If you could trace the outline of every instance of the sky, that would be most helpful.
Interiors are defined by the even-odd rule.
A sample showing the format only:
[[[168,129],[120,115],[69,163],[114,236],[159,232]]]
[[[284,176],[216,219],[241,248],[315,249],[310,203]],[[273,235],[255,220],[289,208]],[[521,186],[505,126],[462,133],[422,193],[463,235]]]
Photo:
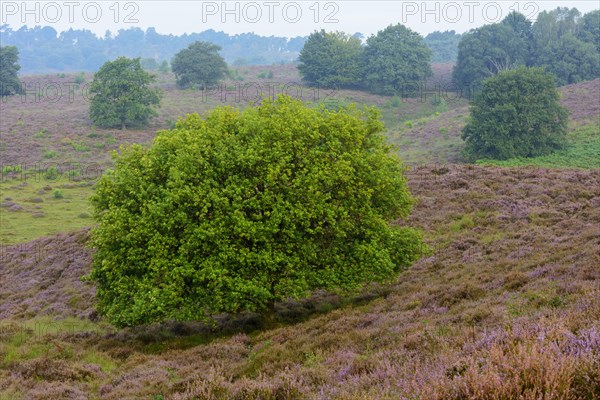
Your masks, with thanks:
[[[561,1],[325,1],[153,1],[11,1],[3,0],[0,4],[0,21],[15,30],[24,25],[31,27],[36,25],[51,26],[59,32],[70,29],[87,29],[102,37],[107,29],[114,33],[121,29],[137,27],[145,30],[153,26],[158,33],[178,35],[212,29],[232,34],[251,32],[266,36],[306,36],[315,30],[342,31],[349,33],[361,32],[366,36],[373,34],[391,24],[401,23],[423,35],[434,31],[454,30],[461,33],[482,25],[498,22],[513,10],[521,12],[534,23],[538,12],[566,5]],[[600,8],[598,1],[571,1],[567,4],[584,13]]]

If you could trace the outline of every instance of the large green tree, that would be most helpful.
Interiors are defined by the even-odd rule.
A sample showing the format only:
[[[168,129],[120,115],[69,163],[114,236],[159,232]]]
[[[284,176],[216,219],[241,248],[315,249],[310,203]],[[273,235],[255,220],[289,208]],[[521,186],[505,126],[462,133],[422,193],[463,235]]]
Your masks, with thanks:
[[[310,34],[300,53],[298,69],[305,81],[325,87],[340,87],[359,86],[361,74],[360,66],[362,47],[360,39],[341,32],[326,32],[323,30]]]
[[[363,80],[365,88],[370,91],[383,94],[401,94],[405,91],[418,85],[432,74],[430,63],[431,51],[427,46],[422,36],[400,24],[389,26],[375,35],[368,38],[363,55]]]
[[[111,128],[119,127],[123,129],[129,126],[143,126],[147,124],[149,118],[156,115],[154,107],[160,104],[160,92],[150,86],[155,78],[142,69],[139,58],[131,59],[120,57],[113,61],[106,62],[95,75],[90,86],[91,100],[89,114],[93,122],[100,127]]]
[[[545,72],[542,68],[530,68],[522,66],[515,69],[504,71],[483,81],[482,89],[471,105],[471,118],[463,130],[462,137],[465,141],[465,153],[469,159],[474,160],[483,158],[498,159],[505,159],[517,157],[530,157],[548,154],[562,147],[566,134],[568,115],[567,110],[560,105],[558,92],[556,88],[553,75]]]
[[[179,88],[186,88],[195,85],[206,87],[212,86],[225,77],[228,69],[225,60],[219,55],[220,47],[208,42],[197,41],[189,45],[187,48],[180,51],[175,55],[171,63],[171,69],[176,76]]]
[[[408,216],[413,202],[403,175],[404,167],[386,142],[376,109],[359,110],[352,106],[335,112],[309,107],[285,95],[239,111],[225,107],[212,110],[204,120],[194,113],[179,121],[173,130],[159,132],[150,148],[132,145],[115,158],[115,168],[100,180],[92,200],[98,225],[92,232],[95,253],[91,278],[96,281],[100,312],[119,327],[165,320],[203,320],[217,313],[249,310],[269,312],[276,301],[304,296],[317,288],[343,292],[354,290],[371,281],[392,281],[419,256],[421,249],[420,233],[392,222]]]
[[[529,58],[529,44],[530,38],[529,25],[522,15],[515,13],[511,13],[501,23],[484,26],[470,31],[462,36],[459,46],[457,62],[453,70],[453,81],[460,87],[466,87],[471,86],[478,89],[483,80],[500,72],[521,65],[527,65]]]
[[[20,93],[22,92],[21,83],[18,78],[18,72],[20,68],[18,63],[19,55],[18,49],[13,46],[0,46],[0,96],[7,96]]]

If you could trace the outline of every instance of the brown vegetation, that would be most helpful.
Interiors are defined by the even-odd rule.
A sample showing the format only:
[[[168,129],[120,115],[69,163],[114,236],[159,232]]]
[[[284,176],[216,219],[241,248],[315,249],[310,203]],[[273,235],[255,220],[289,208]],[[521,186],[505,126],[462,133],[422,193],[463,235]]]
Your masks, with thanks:
[[[89,271],[89,251],[82,246],[87,232],[49,238],[6,249],[0,270],[2,315],[0,326],[0,393],[12,399],[139,399],[404,399],[595,399],[600,397],[600,172],[444,165],[413,168],[409,173],[411,189],[419,200],[409,224],[423,228],[434,254],[419,261],[391,287],[372,287],[347,300],[319,292],[311,300],[278,305],[279,327],[261,330],[257,316],[219,317],[215,328],[193,324],[168,324],[114,332],[98,322],[91,328],[47,332],[28,328],[26,319],[38,313],[95,318],[91,312],[93,290],[76,279]],[[37,261],[32,253],[38,245],[49,254]],[[67,295],[73,286],[81,299],[72,302]],[[60,257],[65,249],[73,256]]]

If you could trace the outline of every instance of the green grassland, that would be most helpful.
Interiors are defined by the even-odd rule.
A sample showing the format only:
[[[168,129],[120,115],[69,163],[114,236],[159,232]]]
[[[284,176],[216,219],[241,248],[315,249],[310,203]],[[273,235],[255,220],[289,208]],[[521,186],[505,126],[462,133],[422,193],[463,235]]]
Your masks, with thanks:
[[[93,181],[76,181],[67,176],[61,176],[50,179],[43,173],[30,173],[28,178],[26,172],[17,174],[10,177],[3,174],[0,183],[1,202],[0,215],[0,243],[7,245],[29,241],[37,237],[75,230],[92,224],[90,203],[89,198],[93,190]]]
[[[595,169],[600,168],[600,123],[597,122],[579,127],[569,132],[567,138],[567,146],[563,149],[551,154],[544,156],[529,158],[515,158],[507,160],[479,160],[477,163],[481,165],[492,165],[504,167],[510,167],[533,166],[547,168],[572,168]]]

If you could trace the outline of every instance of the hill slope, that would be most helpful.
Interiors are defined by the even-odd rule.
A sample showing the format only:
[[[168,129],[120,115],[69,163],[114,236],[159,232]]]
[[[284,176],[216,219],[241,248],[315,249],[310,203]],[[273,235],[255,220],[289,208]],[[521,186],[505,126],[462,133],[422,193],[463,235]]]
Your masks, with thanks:
[[[463,145],[461,138],[461,132],[468,119],[469,111],[463,100],[456,103],[457,108],[451,107],[449,111],[436,115],[412,121],[409,125],[405,125],[399,130],[390,132],[391,141],[399,146],[399,153],[406,162],[413,164],[456,162],[460,160],[460,151]],[[561,104],[569,110],[570,116],[570,128],[574,129],[580,126],[597,123],[600,115],[600,79],[565,86],[559,88],[561,95]],[[447,103],[453,103],[449,99]]]
[[[93,288],[79,283],[77,277],[89,272],[89,251],[83,247],[86,231],[49,238],[6,249],[0,269],[1,318],[11,318],[0,323],[0,397],[36,399],[124,398],[207,399],[299,399],[397,399],[401,398],[456,399],[462,398],[589,399],[600,397],[600,201],[600,171],[556,170],[449,165],[442,167],[420,167],[409,172],[410,187],[419,200],[409,224],[423,228],[435,254],[418,262],[391,287],[370,289],[348,301],[321,293],[309,301],[278,306],[282,325],[275,329],[257,330],[257,319],[250,314],[235,320],[220,316],[217,331],[190,323],[115,332],[100,323],[67,319],[71,325],[49,320],[27,320],[36,314],[92,317]],[[36,256],[36,249],[43,249],[43,257]]]

